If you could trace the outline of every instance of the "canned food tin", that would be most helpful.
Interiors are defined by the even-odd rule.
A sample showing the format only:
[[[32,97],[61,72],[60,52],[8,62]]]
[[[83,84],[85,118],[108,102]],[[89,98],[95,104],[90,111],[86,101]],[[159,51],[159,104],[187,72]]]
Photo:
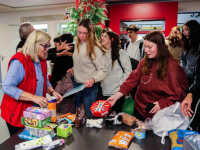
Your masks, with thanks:
[[[47,98],[48,102],[49,103],[53,103],[57,101],[56,97],[52,96]]]
[[[134,130],[135,138],[140,139],[144,139],[146,134],[146,133],[145,129],[140,129],[138,128]]]

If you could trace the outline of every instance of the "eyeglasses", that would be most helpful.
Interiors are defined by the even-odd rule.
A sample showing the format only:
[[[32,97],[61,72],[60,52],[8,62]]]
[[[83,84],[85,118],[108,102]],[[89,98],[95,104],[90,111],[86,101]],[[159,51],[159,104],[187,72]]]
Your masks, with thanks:
[[[47,45],[39,44],[39,45],[43,46],[45,50],[50,48],[51,46],[51,44]]]

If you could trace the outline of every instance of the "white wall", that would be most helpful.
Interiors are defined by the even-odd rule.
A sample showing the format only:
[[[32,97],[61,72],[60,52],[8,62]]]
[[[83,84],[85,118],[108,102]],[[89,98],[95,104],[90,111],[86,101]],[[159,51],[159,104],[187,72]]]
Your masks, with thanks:
[[[200,10],[200,1],[195,1],[197,2],[178,2],[178,12],[199,12]]]

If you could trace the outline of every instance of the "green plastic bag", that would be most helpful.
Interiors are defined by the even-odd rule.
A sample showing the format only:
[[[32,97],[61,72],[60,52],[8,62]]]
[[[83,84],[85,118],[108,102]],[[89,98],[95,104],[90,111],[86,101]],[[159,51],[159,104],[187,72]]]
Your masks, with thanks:
[[[126,99],[122,107],[122,112],[126,113],[130,115],[134,116],[134,99],[133,99],[129,97],[129,98]]]

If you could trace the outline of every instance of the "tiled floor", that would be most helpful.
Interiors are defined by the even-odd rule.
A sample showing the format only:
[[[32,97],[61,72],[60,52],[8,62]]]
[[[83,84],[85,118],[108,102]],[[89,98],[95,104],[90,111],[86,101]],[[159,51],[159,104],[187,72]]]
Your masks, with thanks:
[[[0,144],[5,141],[5,140],[9,138],[9,133],[5,122],[0,116]],[[2,100],[3,94],[2,89],[0,86],[0,105]],[[1,109],[0,112],[1,114]]]

